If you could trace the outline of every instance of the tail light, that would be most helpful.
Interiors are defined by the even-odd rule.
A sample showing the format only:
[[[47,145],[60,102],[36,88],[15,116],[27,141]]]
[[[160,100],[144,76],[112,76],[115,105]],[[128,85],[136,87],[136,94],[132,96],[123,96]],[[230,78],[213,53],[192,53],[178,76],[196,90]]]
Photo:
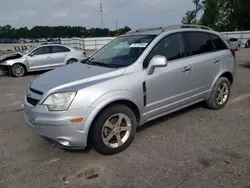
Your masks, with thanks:
[[[236,55],[235,50],[231,49],[230,50],[234,58],[236,57]]]
[[[85,57],[87,54],[84,50],[82,53]]]

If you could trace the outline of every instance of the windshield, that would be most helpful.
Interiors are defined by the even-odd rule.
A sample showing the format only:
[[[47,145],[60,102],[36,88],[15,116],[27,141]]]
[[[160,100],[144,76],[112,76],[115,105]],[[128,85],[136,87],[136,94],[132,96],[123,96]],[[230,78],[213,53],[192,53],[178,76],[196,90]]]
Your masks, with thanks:
[[[82,63],[91,63],[100,66],[112,67],[116,68],[117,67],[125,67],[130,65],[134,63],[139,57],[149,44],[156,36],[154,35],[133,35],[129,36],[122,36],[117,38],[113,40],[98,51],[92,56],[88,60],[87,62],[85,61]]]
[[[29,53],[34,49],[37,47],[35,46],[31,46],[33,47],[30,47],[26,50],[23,51],[22,54],[26,54],[25,55]]]

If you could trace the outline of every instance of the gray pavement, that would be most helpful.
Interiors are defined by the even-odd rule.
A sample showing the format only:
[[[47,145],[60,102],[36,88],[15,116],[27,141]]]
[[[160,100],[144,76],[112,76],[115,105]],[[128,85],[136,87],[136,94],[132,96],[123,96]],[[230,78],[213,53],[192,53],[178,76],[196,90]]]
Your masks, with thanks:
[[[228,105],[224,109],[217,111],[206,109],[200,104],[188,108],[148,123],[137,131],[136,138],[130,147],[123,152],[112,156],[103,156],[93,150],[74,152],[67,151],[56,147],[52,144],[32,132],[23,119],[23,112],[20,105],[28,83],[35,74],[20,78],[13,78],[5,76],[0,76],[0,188],[58,188],[83,188],[87,187],[94,188],[146,188],[150,187],[191,188],[195,187],[200,188],[246,188],[250,187],[250,78],[250,50],[242,49],[237,55],[237,76],[232,91],[232,95]]]

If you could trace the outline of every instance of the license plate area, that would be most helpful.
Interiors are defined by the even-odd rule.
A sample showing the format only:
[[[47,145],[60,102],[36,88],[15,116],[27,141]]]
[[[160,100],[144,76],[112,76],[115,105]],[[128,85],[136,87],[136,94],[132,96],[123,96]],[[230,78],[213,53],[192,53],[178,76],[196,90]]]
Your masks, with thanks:
[[[35,123],[35,120],[31,118],[27,117],[27,121],[32,125],[36,124]]]

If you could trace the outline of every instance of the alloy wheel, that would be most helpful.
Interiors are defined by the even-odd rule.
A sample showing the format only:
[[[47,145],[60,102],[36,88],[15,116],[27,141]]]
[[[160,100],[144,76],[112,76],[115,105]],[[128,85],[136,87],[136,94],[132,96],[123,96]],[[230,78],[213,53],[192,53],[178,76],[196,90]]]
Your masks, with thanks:
[[[132,125],[130,118],[126,115],[122,113],[118,113],[113,115],[106,120],[102,129],[102,140],[105,145],[111,148],[117,148],[124,144],[128,139],[131,133]]]
[[[23,76],[25,72],[25,70],[23,66],[22,65],[16,64],[17,65],[13,65],[12,70],[12,71],[14,75],[15,76],[20,77],[18,76]]]
[[[229,88],[227,84],[225,83],[221,83],[218,88],[217,91],[217,93],[216,100],[219,105],[223,105],[227,100],[229,95]]]

